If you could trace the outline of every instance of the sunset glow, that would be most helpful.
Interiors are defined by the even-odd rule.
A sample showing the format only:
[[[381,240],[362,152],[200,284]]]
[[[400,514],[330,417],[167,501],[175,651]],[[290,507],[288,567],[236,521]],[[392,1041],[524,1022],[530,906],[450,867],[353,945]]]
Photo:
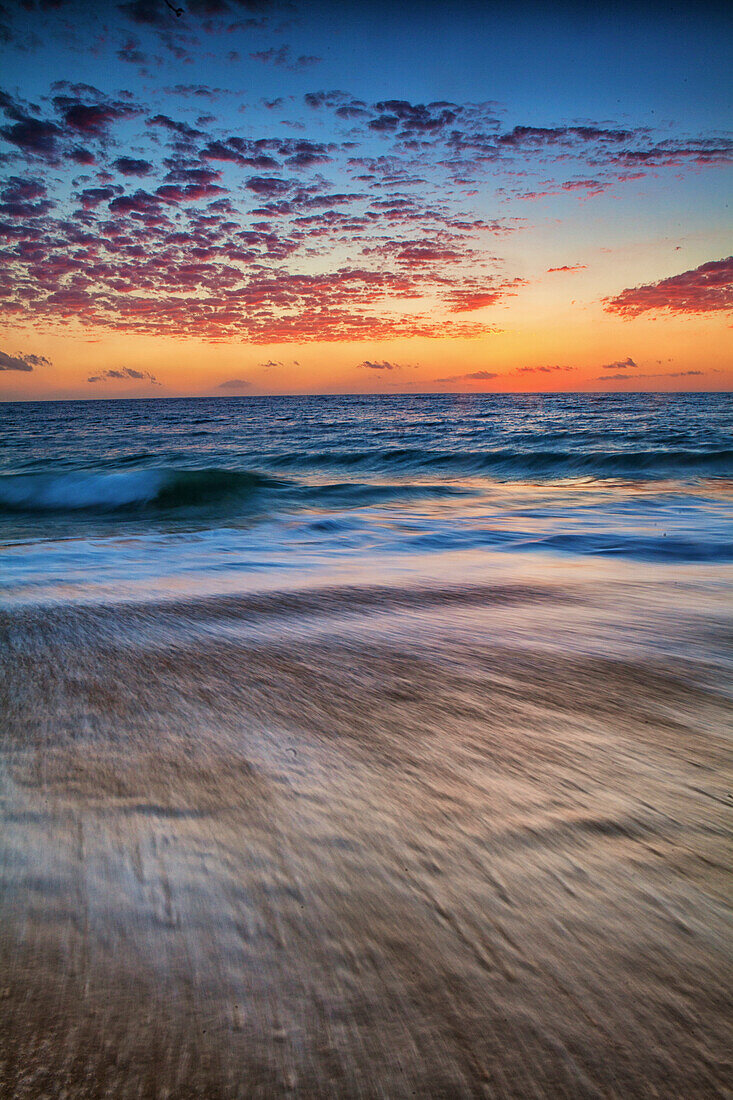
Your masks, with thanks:
[[[727,200],[733,142],[725,133],[725,18],[715,9],[704,22],[680,10],[592,16],[570,7],[411,6],[297,5],[236,0],[196,0],[177,12],[162,0],[89,5],[73,0],[4,3],[2,122],[0,398],[444,390],[723,389],[730,387],[731,259]]]

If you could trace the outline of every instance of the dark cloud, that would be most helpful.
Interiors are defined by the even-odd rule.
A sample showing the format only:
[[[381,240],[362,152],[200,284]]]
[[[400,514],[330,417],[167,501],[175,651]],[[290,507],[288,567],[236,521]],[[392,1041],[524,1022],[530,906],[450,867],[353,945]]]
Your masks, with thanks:
[[[140,48],[140,43],[139,39],[132,37],[128,37],[119,49],[116,55],[119,60],[140,66],[148,65],[149,61],[149,57]]]
[[[58,139],[62,132],[60,127],[52,122],[38,118],[28,112],[26,108],[5,93],[0,92],[0,108],[10,121],[10,125],[0,127],[0,135],[8,142],[27,154],[44,158],[53,158],[56,153]]]
[[[205,133],[198,129],[193,128],[187,123],[173,119],[161,113],[147,119],[148,125],[162,128],[177,136],[179,138],[191,142],[197,139],[206,137]]]
[[[358,364],[358,367],[376,370],[384,370],[391,371],[397,369],[401,369],[399,364],[394,363],[387,361],[370,361],[366,360]]]
[[[150,214],[155,216],[159,214],[161,205],[164,200],[162,196],[151,194],[139,188],[133,195],[122,195],[112,200],[109,205],[110,211],[121,214],[131,213]]]
[[[601,381],[622,380],[635,383],[641,380],[664,378],[679,378],[693,376],[703,376],[706,372],[699,370],[688,370],[686,371],[647,373],[630,376],[622,373],[598,376],[596,380]],[[715,370],[709,373],[717,373]]]
[[[457,383],[475,381],[486,381],[495,379],[501,376],[498,373],[481,370],[475,372],[433,379],[434,383],[446,383],[450,384]]]
[[[169,184],[158,187],[155,194],[164,201],[172,203],[193,202],[225,193],[225,189],[215,184],[205,182],[201,183],[192,182],[188,184]]]
[[[146,371],[141,371],[128,367],[118,369],[108,369],[95,376],[91,376],[86,380],[90,383],[102,382],[112,380],[135,381],[145,381],[157,386],[162,385],[154,375]]]
[[[0,213],[10,217],[21,218],[30,218],[42,216],[50,210],[53,204],[46,199],[46,187],[40,180],[13,176],[8,178],[3,188],[0,192]]]
[[[94,209],[102,203],[110,200],[120,193],[121,188],[112,186],[86,188],[79,193],[79,200],[84,210],[90,210]]]
[[[244,379],[231,379],[221,383],[217,388],[225,390],[238,390],[251,388],[251,383]]]
[[[178,84],[172,87],[164,89],[167,94],[178,96],[185,98],[195,98],[216,99],[225,94],[224,89],[201,84]]]
[[[251,58],[267,64],[272,64],[286,69],[290,71],[299,71],[309,67],[321,61],[320,57],[309,55],[294,56],[289,46],[283,45],[279,47],[250,53]]]
[[[105,137],[113,123],[130,118],[140,113],[138,109],[124,102],[107,102],[87,103],[78,98],[65,95],[54,97],[53,103],[57,113],[61,116],[66,127],[74,132],[95,138]]]
[[[442,264],[459,262],[466,258],[465,242],[452,242],[437,240],[422,239],[412,241],[396,240],[365,250],[366,253],[373,252],[389,257],[399,264],[410,266],[419,266],[438,263]]]
[[[133,21],[145,25],[160,27],[178,26],[180,21],[185,24],[186,20],[193,18],[201,21],[206,29],[214,30],[222,25],[222,20],[230,22],[232,18],[243,14],[254,15],[286,9],[286,5],[269,0],[170,0],[169,4],[161,0],[130,0],[119,5],[119,9],[128,14]],[[242,26],[262,25],[262,18],[243,21]]]
[[[338,117],[346,119],[364,117],[370,113],[364,101],[356,99],[348,93],[337,90],[328,92],[324,91],[311,92],[304,95],[304,101],[311,109],[329,109],[334,111]]]
[[[709,262],[681,274],[652,283],[624,290],[618,296],[605,299],[603,304],[607,310],[629,318],[648,312],[668,311],[673,313],[692,314],[733,310],[733,256],[723,259]]]
[[[399,131],[400,137],[407,138],[424,134],[432,135],[453,125],[459,116],[460,108],[455,104],[441,101],[428,104],[414,104],[401,100],[389,100],[374,103],[374,110],[379,113],[369,121],[368,125],[371,130],[386,133],[395,133]]]
[[[608,370],[632,368],[637,368],[638,364],[630,357],[628,357],[622,361],[616,361],[608,364],[604,364],[601,368],[603,370]]]
[[[292,189],[292,183],[284,179],[272,177],[261,177],[255,176],[248,179],[245,184],[246,188],[258,195],[270,198],[276,196],[285,194]]]
[[[688,371],[671,372],[667,372],[661,376],[673,378],[681,377],[698,376],[705,374],[705,372],[700,370],[686,370]],[[717,373],[717,371],[712,371],[709,373]]]
[[[34,354],[20,354],[13,356],[0,350],[0,371],[11,371],[32,372],[36,366],[52,366],[51,362],[48,358]]]
[[[497,141],[499,145],[523,148],[553,145],[565,145],[572,141],[593,142],[599,141],[616,144],[634,139],[635,132],[627,129],[610,129],[596,126],[570,127],[565,126],[549,128],[517,125],[510,131],[498,136]]]
[[[173,25],[177,17],[176,13],[179,9],[183,15],[185,9],[180,6],[177,0],[172,0],[172,8],[159,0],[130,0],[118,5],[120,11],[124,14],[133,22],[142,26],[167,29]]]
[[[573,371],[575,368],[567,366],[555,365],[543,365],[541,366],[526,366],[518,368],[513,372],[517,374],[542,373],[567,372]]]
[[[237,164],[243,167],[256,168],[262,170],[277,169],[280,162],[267,152],[272,143],[252,142],[235,137],[224,139],[212,140],[200,150],[200,156],[206,160]]]
[[[149,174],[153,170],[153,166],[149,161],[142,159],[138,159],[124,156],[113,161],[112,167],[125,176],[144,176]]]
[[[76,146],[68,152],[68,158],[74,163],[79,165],[86,166],[94,165],[96,162],[96,157],[91,151],[83,147]]]
[[[297,139],[281,143],[279,151],[285,158],[285,163],[291,168],[309,168],[316,164],[326,163],[332,159],[330,154],[335,146],[302,139]]]

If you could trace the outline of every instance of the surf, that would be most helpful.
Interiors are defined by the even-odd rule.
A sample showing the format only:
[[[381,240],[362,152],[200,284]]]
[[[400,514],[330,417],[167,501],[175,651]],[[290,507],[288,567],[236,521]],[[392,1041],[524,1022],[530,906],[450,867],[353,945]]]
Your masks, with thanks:
[[[212,503],[228,497],[243,499],[254,496],[261,488],[282,484],[277,479],[252,471],[209,468],[205,469],[180,470],[160,468],[105,470],[76,470],[59,473],[41,473],[1,476],[0,481],[0,510],[8,512],[45,512],[54,513],[77,512],[112,512],[157,509],[177,509]]]

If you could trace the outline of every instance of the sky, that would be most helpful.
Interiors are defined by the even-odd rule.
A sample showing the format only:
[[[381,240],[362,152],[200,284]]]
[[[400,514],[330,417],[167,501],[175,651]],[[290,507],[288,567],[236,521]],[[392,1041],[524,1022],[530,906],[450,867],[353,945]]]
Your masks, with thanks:
[[[249,0],[0,0],[0,400],[305,393],[729,390],[733,384],[730,81],[733,20],[727,5],[515,3]]]

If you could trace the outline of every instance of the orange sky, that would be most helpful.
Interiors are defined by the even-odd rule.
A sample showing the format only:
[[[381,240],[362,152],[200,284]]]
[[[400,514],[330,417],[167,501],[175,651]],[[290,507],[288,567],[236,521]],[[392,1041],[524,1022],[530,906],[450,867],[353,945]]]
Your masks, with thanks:
[[[0,373],[0,391],[5,399],[80,398],[249,393],[484,391],[493,392],[587,390],[727,390],[733,385],[730,325],[724,315],[621,319],[594,305],[574,304],[553,316],[514,300],[506,309],[486,311],[501,330],[475,339],[409,339],[362,343],[324,343],[263,345],[98,333],[92,336],[62,329],[40,335],[30,329],[6,329],[1,346],[15,352],[32,347],[54,365],[25,373],[10,371]],[[102,370],[128,368],[153,374],[160,384],[117,378],[90,385],[86,379]],[[238,379],[248,384],[221,389],[222,383]],[[611,368],[631,358],[636,367]],[[390,368],[365,367],[363,363],[390,364]],[[465,377],[484,372],[494,378]],[[602,381],[617,373],[624,378]]]

